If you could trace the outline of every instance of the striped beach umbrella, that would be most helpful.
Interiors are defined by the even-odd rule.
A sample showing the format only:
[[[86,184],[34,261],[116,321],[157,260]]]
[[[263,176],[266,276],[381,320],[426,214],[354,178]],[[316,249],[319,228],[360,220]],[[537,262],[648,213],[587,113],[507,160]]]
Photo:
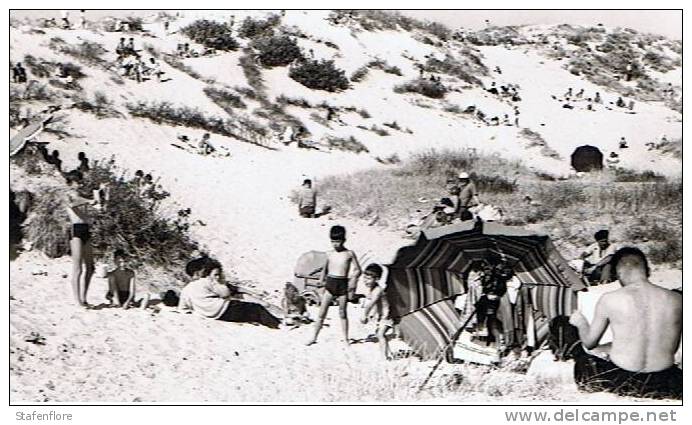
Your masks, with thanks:
[[[537,337],[539,341],[547,335],[548,321],[559,315],[569,315],[576,307],[576,292],[585,287],[578,275],[570,268],[557,250],[548,236],[517,227],[507,226],[492,222],[468,221],[461,223],[425,230],[413,245],[400,248],[389,268],[387,283],[387,295],[393,317],[400,319],[400,329],[405,340],[417,354],[425,358],[437,357],[446,351],[460,326],[460,315],[454,307],[454,297],[467,292],[461,275],[471,264],[479,260],[504,261],[512,266],[515,275],[530,292],[531,301]]]

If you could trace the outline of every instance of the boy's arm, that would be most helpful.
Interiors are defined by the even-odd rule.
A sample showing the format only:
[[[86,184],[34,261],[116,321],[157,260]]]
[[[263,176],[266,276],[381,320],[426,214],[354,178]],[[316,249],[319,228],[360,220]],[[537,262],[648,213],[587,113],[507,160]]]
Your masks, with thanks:
[[[220,298],[227,298],[231,296],[231,291],[228,285],[220,283],[214,283],[212,287],[212,291],[217,294]]]
[[[372,309],[377,303],[381,297],[383,293],[382,288],[378,286],[373,290],[371,294],[371,298],[365,305],[363,313],[363,317],[366,318],[368,317]]]
[[[351,251],[351,253],[356,272],[355,271],[354,278],[359,278],[362,273],[362,269],[360,265],[356,255],[355,252]]]
[[[323,267],[322,270],[320,277],[320,282],[321,286],[324,286],[327,274],[328,274],[329,257],[327,254],[327,257]]]

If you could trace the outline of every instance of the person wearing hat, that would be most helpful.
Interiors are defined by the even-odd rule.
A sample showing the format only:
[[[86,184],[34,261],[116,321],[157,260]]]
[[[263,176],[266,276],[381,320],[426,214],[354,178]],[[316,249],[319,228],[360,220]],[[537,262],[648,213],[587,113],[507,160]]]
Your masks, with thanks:
[[[475,185],[471,180],[469,174],[465,172],[461,172],[458,174],[459,196],[459,215],[462,221],[474,218],[468,209],[479,204],[477,190]]]
[[[590,282],[601,284],[607,283],[614,280],[611,276],[611,266],[610,261],[613,255],[617,250],[617,246],[609,241],[609,230],[601,229],[594,234],[594,238],[596,242],[588,246],[582,253],[580,257],[584,262],[582,273]]]

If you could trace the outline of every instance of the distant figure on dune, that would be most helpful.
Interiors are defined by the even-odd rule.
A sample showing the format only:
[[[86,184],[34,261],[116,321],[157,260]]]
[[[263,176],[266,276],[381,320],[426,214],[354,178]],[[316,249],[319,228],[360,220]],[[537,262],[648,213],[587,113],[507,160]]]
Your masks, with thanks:
[[[341,322],[344,344],[348,346],[350,342],[348,334],[347,301],[355,291],[358,279],[361,274],[361,268],[355,253],[344,246],[346,239],[346,229],[338,224],[330,229],[330,238],[334,250],[327,253],[327,259],[322,270],[320,281],[325,290],[321,301],[319,314],[315,324],[313,336],[306,345],[311,345],[317,342],[317,338],[332,301],[336,299],[339,305],[339,315]],[[352,270],[356,271],[350,278]]]
[[[63,10],[65,11],[61,11],[61,15],[62,27],[64,29],[71,29],[71,24],[69,20],[69,15],[70,15],[69,11]]]
[[[214,152],[216,149],[211,145],[210,140],[210,132],[209,134],[208,132],[203,135],[198,144],[198,153],[202,155],[208,155]]]
[[[612,345],[605,358],[586,353],[575,357],[574,377],[579,389],[586,392],[609,391],[625,396],[682,399],[683,371],[676,367],[674,357],[681,341],[682,325],[682,295],[652,284],[649,280],[650,270],[646,256],[637,248],[626,247],[619,250],[613,255],[612,263],[622,288],[603,295],[596,306],[594,316],[590,324],[580,311],[575,311],[568,322],[577,328],[581,344],[589,350],[597,347],[606,329],[610,326],[613,334]]]
[[[162,78],[161,78],[164,73],[161,69],[160,65],[156,60],[156,59],[152,57],[149,62],[148,67],[149,73],[154,74],[152,75],[156,76],[158,82],[162,82]]]
[[[27,82],[27,78],[26,69],[22,66],[21,62],[17,62],[11,69],[12,73],[12,81],[15,83],[23,83]]]
[[[140,299],[135,302],[136,292],[136,275],[134,271],[126,267],[127,255],[123,250],[115,250],[113,257],[116,268],[107,274],[109,290],[105,297],[112,303],[114,302],[117,307],[121,307],[127,309],[133,306],[138,306],[143,309],[147,308],[149,301],[149,296],[147,293]]]
[[[606,162],[609,168],[613,168],[617,166],[620,162],[619,155],[615,152],[611,152],[608,158],[606,158]]]
[[[84,152],[79,152],[78,155],[79,165],[77,168],[77,170],[83,173],[90,171],[89,160]]]
[[[616,102],[616,106],[619,107],[625,107],[625,103],[622,97],[618,97],[617,101]]]
[[[621,138],[619,142],[619,149],[624,149],[628,148],[628,145],[626,140],[624,136]]]
[[[60,159],[59,152],[58,150],[54,150],[49,157],[48,156],[47,162],[52,165],[60,172],[62,171],[62,160]]]
[[[472,182],[468,173],[464,172],[460,172],[458,176],[459,186],[460,191],[459,194],[459,215],[462,221],[472,219],[472,214],[469,209],[479,204],[478,194],[475,183]]]
[[[596,92],[594,100],[594,103],[602,104],[602,100],[599,92]]]
[[[80,28],[82,29],[86,29],[87,25],[85,14],[85,10],[81,9],[83,10],[80,10],[79,23]]]
[[[314,218],[316,211],[317,193],[312,186],[312,181],[309,179],[305,179],[299,192],[298,207],[300,216],[306,218]]]

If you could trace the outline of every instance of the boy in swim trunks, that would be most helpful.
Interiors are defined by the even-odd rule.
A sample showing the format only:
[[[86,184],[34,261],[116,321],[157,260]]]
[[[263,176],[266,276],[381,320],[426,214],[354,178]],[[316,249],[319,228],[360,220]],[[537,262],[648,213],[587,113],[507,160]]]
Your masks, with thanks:
[[[366,302],[364,306],[363,316],[360,323],[366,324],[371,317],[376,322],[376,334],[382,355],[387,360],[392,360],[392,354],[385,334],[387,330],[394,328],[394,322],[390,315],[390,308],[385,294],[386,286],[379,282],[382,276],[383,270],[381,266],[373,263],[366,267],[364,273],[364,284],[370,290],[366,297]],[[374,308],[373,314],[371,314]]]
[[[354,252],[345,248],[346,232],[345,227],[336,225],[330,229],[330,238],[334,250],[327,253],[327,259],[323,268],[320,280],[325,289],[318,317],[316,321],[313,336],[307,345],[315,344],[329,308],[333,300],[337,299],[339,306],[339,311],[345,344],[350,345],[348,334],[348,322],[346,310],[349,292],[355,292],[357,281],[361,274],[361,268]],[[353,265],[355,272],[349,281],[349,275]]]
[[[109,290],[106,296],[111,302],[114,301],[117,306],[127,309],[138,304],[140,308],[145,309],[149,301],[149,295],[145,294],[138,302],[135,302],[135,295],[136,277],[134,271],[126,267],[126,255],[124,251],[120,250],[116,250],[114,254],[114,260],[116,269],[108,273],[107,278],[108,278]]]

